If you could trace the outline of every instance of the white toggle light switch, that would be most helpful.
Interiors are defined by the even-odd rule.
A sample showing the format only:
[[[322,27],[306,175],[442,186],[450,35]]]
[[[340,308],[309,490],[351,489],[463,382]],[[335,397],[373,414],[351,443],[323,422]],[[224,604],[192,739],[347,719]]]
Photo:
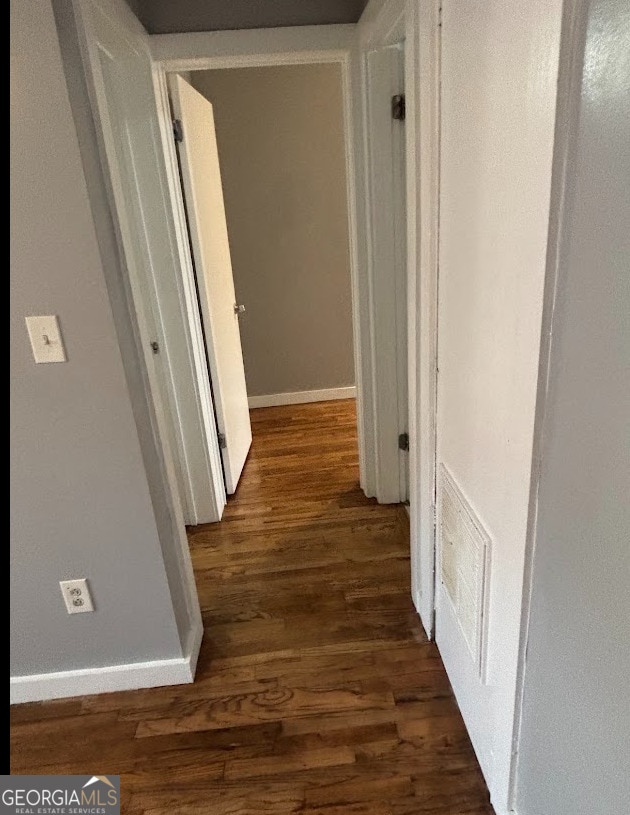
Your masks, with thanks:
[[[66,355],[62,340],[57,315],[31,316],[25,318],[34,357],[36,363],[66,362]]]

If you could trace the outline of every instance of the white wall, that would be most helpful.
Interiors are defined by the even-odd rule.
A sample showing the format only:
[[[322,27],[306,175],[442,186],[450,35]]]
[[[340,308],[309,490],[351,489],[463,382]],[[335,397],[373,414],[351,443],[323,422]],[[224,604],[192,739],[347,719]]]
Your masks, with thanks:
[[[558,287],[553,310],[549,309],[549,388],[540,398],[541,431],[537,521],[534,539],[531,610],[527,640],[516,805],[518,815],[613,815],[630,809],[630,165],[630,7],[626,0],[594,0],[574,3],[577,21],[567,54],[569,81],[573,83],[569,112],[560,134],[568,149],[566,180],[562,176],[562,151],[554,167],[554,193],[557,187],[559,232],[550,253],[550,286]]]
[[[493,543],[489,614],[487,685],[480,681],[444,590],[438,586],[436,620],[437,641],[498,813],[506,812],[510,766],[522,592],[549,207],[561,12],[562,0],[531,0],[525,4],[501,0],[445,0],[443,7],[442,48],[441,195],[439,310],[438,461],[445,463],[490,534]]]

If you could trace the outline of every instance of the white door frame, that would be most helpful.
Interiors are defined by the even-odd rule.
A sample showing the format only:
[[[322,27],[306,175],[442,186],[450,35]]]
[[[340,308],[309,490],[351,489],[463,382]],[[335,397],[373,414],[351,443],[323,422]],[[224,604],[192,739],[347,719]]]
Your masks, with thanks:
[[[155,65],[155,87],[173,206],[178,227],[178,241],[185,276],[192,275],[184,215],[184,204],[178,178],[166,81],[167,73],[219,69],[287,65],[333,63],[341,67],[346,163],[355,368],[357,401],[360,482],[365,494],[384,502],[402,500],[399,491],[400,474],[397,461],[393,472],[379,472],[377,445],[380,424],[391,422],[390,415],[383,414],[374,398],[378,383],[374,361],[374,330],[376,305],[373,301],[369,266],[366,261],[368,228],[365,204],[363,142],[363,88],[355,25],[332,25],[274,29],[160,35],[149,37]],[[189,315],[197,311],[196,301],[190,300],[187,304]],[[390,483],[393,479],[395,483],[394,495]],[[395,366],[395,359],[389,359],[389,364]]]
[[[439,87],[440,65],[440,1],[435,0],[419,3],[415,0],[370,0],[359,22],[359,45],[365,78],[365,56],[370,50],[404,41],[405,63],[406,133],[407,289],[407,324],[409,451],[409,488],[412,588],[412,597],[428,636],[432,638],[434,629],[435,574],[435,517],[437,354],[438,242],[439,208]]]

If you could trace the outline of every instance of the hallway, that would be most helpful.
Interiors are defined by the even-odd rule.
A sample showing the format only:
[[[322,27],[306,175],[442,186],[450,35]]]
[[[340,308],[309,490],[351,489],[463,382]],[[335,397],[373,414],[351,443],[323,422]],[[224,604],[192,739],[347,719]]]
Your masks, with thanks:
[[[253,445],[236,495],[230,499],[222,523],[191,528],[189,537],[206,632],[194,684],[18,706],[12,709],[12,773],[120,773],[124,812],[134,815],[192,813],[213,815],[306,814],[332,815],[491,815],[486,788],[435,645],[427,642],[410,599],[408,519],[402,506],[381,506],[363,496],[358,481],[354,400],[260,409],[252,412]]]

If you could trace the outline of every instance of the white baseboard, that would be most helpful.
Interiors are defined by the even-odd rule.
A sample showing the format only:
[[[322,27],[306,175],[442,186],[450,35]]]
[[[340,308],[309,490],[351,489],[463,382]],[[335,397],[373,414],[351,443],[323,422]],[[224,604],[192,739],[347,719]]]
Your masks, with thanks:
[[[356,398],[356,386],[345,387],[317,390],[292,392],[255,396],[248,397],[248,404],[250,409],[255,408],[326,401]]]
[[[194,681],[197,660],[204,629],[198,625],[189,638],[189,653],[184,657],[127,664],[14,677],[10,677],[10,704],[15,704],[128,690],[190,683]]]
[[[189,666],[192,677],[190,681],[194,681],[197,665],[198,658],[204,634],[203,620],[199,609],[195,620],[187,638],[185,649],[186,658],[189,662]]]

